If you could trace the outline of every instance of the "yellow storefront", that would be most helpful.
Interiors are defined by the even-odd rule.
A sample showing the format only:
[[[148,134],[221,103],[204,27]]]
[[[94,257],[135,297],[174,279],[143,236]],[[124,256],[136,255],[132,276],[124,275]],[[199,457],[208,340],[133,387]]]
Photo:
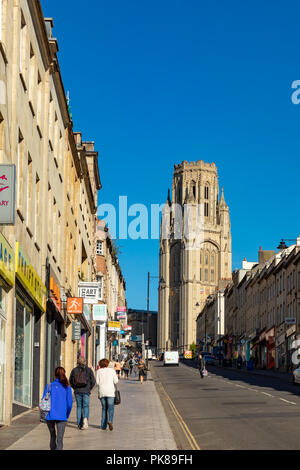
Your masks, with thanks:
[[[15,334],[15,349],[14,382],[13,416],[23,412],[25,408],[30,408],[39,404],[40,360],[41,318],[46,309],[47,293],[46,288],[26,254],[17,241],[16,246],[15,262],[16,284]]]
[[[0,424],[4,424],[5,408],[5,394],[6,386],[5,388],[6,366],[6,356],[5,352],[6,348],[6,340],[5,342],[8,317],[7,308],[8,310],[8,293],[14,285],[15,281],[14,256],[14,251],[2,233],[0,233]]]

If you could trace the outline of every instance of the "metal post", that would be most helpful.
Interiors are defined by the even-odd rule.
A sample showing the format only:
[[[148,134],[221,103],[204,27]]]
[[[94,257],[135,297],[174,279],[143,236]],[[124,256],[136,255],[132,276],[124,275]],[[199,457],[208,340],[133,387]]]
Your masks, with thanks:
[[[148,272],[148,276],[147,291],[147,311],[146,328],[146,341],[150,340],[149,339],[149,297],[150,279],[150,272]],[[146,363],[148,369],[148,353],[146,357]]]

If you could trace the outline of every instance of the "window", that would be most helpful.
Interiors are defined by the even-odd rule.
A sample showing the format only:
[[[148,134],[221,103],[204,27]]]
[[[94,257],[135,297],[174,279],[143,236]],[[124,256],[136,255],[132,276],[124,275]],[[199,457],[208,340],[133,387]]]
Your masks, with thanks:
[[[206,186],[204,189],[204,197],[207,201],[209,198],[209,187]]]
[[[103,241],[99,240],[97,240],[97,244],[96,253],[98,255],[103,255]]]
[[[204,280],[207,281],[208,281],[208,269],[205,269],[204,274]]]
[[[207,217],[209,216],[209,205],[206,201],[204,204],[204,216]]]
[[[211,282],[214,282],[215,281],[214,270],[211,270]]]

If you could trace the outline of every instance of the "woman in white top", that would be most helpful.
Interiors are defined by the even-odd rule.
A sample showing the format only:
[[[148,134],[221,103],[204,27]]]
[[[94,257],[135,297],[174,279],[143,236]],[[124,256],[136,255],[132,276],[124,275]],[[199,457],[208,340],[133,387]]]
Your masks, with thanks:
[[[118,382],[118,378],[116,373],[114,369],[109,367],[109,362],[106,358],[99,361],[100,368],[97,372],[96,378],[96,382],[98,386],[98,396],[101,402],[102,408],[102,412],[101,429],[106,430],[108,424],[110,431],[114,430],[113,429],[114,408],[115,390],[115,386]]]

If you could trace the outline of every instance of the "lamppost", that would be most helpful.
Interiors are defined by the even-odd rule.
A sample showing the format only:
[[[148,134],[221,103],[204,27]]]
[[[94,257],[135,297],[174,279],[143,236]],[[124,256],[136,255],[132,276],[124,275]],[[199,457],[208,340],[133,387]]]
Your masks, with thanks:
[[[150,272],[148,272],[147,287],[147,309],[146,328],[146,337],[147,337],[146,341],[149,342],[149,306],[150,288],[150,279],[157,279],[160,277],[158,276],[152,276],[151,277]],[[143,341],[142,346],[143,350],[142,354],[144,359],[145,353],[145,344],[143,336],[144,334],[143,329],[142,331],[142,339]],[[148,351],[146,357],[146,363],[148,369]],[[142,322],[142,327],[143,325],[143,320]]]

